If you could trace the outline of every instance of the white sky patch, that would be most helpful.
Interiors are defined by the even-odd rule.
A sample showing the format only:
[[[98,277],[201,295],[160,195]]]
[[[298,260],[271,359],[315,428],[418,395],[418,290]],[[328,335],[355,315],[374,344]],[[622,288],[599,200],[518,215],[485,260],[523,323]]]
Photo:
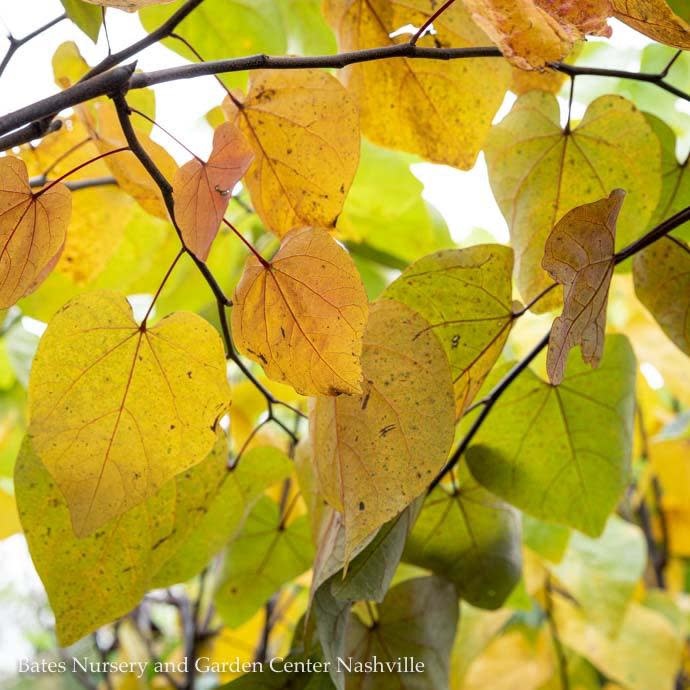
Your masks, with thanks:
[[[658,390],[664,387],[665,383],[663,376],[655,366],[648,362],[642,362],[640,365],[640,369],[645,379],[653,390]]]

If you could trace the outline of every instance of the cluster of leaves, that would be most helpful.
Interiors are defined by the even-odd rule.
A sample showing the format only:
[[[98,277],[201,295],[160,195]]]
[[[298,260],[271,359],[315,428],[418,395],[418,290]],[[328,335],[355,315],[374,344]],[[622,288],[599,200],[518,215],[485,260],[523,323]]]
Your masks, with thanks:
[[[150,34],[194,62],[238,57],[215,68],[227,97],[206,117],[213,133],[208,157],[192,153],[181,167],[156,139],[186,145],[158,123],[153,91],[131,82],[96,98],[84,88],[117,64],[117,53],[90,67],[71,43],[59,47],[52,64],[62,94],[87,93],[40,139],[0,156],[0,307],[7,310],[0,340],[2,404],[0,450],[2,537],[22,530],[53,609],[58,643],[69,646],[108,624],[116,642],[101,654],[120,660],[135,659],[143,640],[150,658],[264,659],[275,654],[331,663],[329,674],[255,672],[230,683],[230,688],[515,688],[685,688],[685,600],[690,552],[690,369],[690,185],[676,157],[676,136],[688,135],[672,111],[690,87],[690,19],[679,2],[647,1],[358,0],[224,1],[63,0],[68,17],[94,40],[107,16],[99,5],[137,11]],[[492,190],[510,229],[510,245],[473,242],[457,248],[409,169],[417,159],[471,169],[483,151]],[[662,44],[648,47],[657,72],[623,72],[585,66],[601,43],[582,45],[586,35],[608,37],[613,16]],[[413,656],[425,672],[344,673],[337,659],[365,662],[374,656],[386,662]],[[260,55],[254,68],[241,58],[253,52],[318,56],[274,65]],[[578,94],[581,74],[597,75],[609,85],[593,99]],[[640,363],[658,370],[666,386],[653,391],[640,374]],[[335,45],[349,65],[338,75],[324,70]],[[180,614],[175,624],[148,614],[156,601]],[[491,124],[509,89],[517,98],[502,122]],[[174,687],[193,688],[194,671],[184,679],[168,672],[162,680]],[[40,339],[28,335],[26,316],[48,324]],[[656,110],[645,87],[669,99]],[[153,295],[139,311],[126,296]],[[539,341],[535,332],[553,317],[552,329]],[[556,96],[562,88],[570,101],[565,111]],[[579,122],[571,108],[587,104]]]

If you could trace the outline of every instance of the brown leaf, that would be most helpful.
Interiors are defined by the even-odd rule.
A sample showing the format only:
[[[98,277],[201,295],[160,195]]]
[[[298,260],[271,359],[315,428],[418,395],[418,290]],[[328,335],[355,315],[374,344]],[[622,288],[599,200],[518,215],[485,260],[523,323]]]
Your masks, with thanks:
[[[615,238],[616,223],[625,195],[623,190],[618,189],[611,192],[608,198],[580,206],[567,213],[553,229],[546,243],[542,266],[553,278],[564,286],[564,305],[562,314],[553,323],[549,343],[547,359],[547,371],[552,384],[557,385],[562,381],[568,354],[579,343],[584,361],[594,367],[598,365],[603,352],[609,287],[614,268]]]
[[[212,151],[206,163],[197,158],[189,161],[178,170],[173,183],[173,190],[175,201],[175,215],[185,243],[199,259],[206,260],[212,243],[227,208],[232,190],[248,168],[253,158],[253,154],[246,140],[238,128],[230,123],[223,123],[215,130]]]
[[[0,159],[0,308],[9,307],[31,292],[46,278],[57,262],[62,251],[71,214],[71,196],[69,190],[61,183],[35,193],[31,191],[26,164],[22,160],[9,156]]]
[[[680,17],[676,15],[664,0],[612,0],[616,18],[656,41],[684,49],[690,48],[690,25]]]

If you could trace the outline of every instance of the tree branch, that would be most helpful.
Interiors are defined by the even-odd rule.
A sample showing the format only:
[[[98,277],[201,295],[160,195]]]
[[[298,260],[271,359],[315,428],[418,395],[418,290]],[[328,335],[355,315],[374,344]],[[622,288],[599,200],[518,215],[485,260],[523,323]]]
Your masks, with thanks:
[[[0,76],[3,74],[7,66],[18,49],[27,43],[67,18],[66,12],[62,14],[30,33],[19,39],[11,35],[7,36],[10,44],[7,52],[0,63]]]

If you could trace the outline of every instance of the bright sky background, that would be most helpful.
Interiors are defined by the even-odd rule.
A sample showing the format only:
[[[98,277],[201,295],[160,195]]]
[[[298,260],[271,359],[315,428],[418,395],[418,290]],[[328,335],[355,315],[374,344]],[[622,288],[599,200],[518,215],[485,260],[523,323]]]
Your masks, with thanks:
[[[475,228],[488,229],[499,241],[508,241],[507,228],[490,191],[482,157],[473,171],[463,172],[449,167],[423,163],[413,166],[414,173],[425,183],[425,196],[444,216],[455,239],[459,242]],[[43,600],[43,588],[34,570],[22,536],[17,535],[0,543],[0,677],[14,674],[17,659],[31,653],[32,649],[17,626],[17,621],[28,616],[35,619],[36,629],[46,628],[47,622],[36,618],[35,603],[28,606],[21,598],[34,602]],[[56,92],[50,59],[61,42],[75,40],[87,61],[94,64],[108,52],[103,34],[96,46],[68,22],[62,22],[19,51],[13,58],[0,83],[0,114],[8,112]],[[212,77],[156,86],[157,112],[161,123],[202,156],[210,149],[211,131],[204,119],[206,112],[220,103],[224,94]],[[0,33],[10,32],[20,38],[63,12],[59,0],[5,0],[0,5]],[[108,12],[107,23],[113,50],[122,48],[145,34],[136,16],[115,10]],[[184,64],[181,57],[157,44],[139,55],[139,67],[146,71]],[[614,31],[614,43],[619,46],[641,47],[648,41],[617,22]],[[170,140],[154,129],[154,136],[179,157],[181,151],[173,149]],[[514,101],[510,95],[496,118],[501,120]],[[0,55],[4,54],[8,43],[0,38]],[[7,597],[7,588],[10,584],[13,594]],[[581,111],[575,110],[573,115],[580,117]]]

